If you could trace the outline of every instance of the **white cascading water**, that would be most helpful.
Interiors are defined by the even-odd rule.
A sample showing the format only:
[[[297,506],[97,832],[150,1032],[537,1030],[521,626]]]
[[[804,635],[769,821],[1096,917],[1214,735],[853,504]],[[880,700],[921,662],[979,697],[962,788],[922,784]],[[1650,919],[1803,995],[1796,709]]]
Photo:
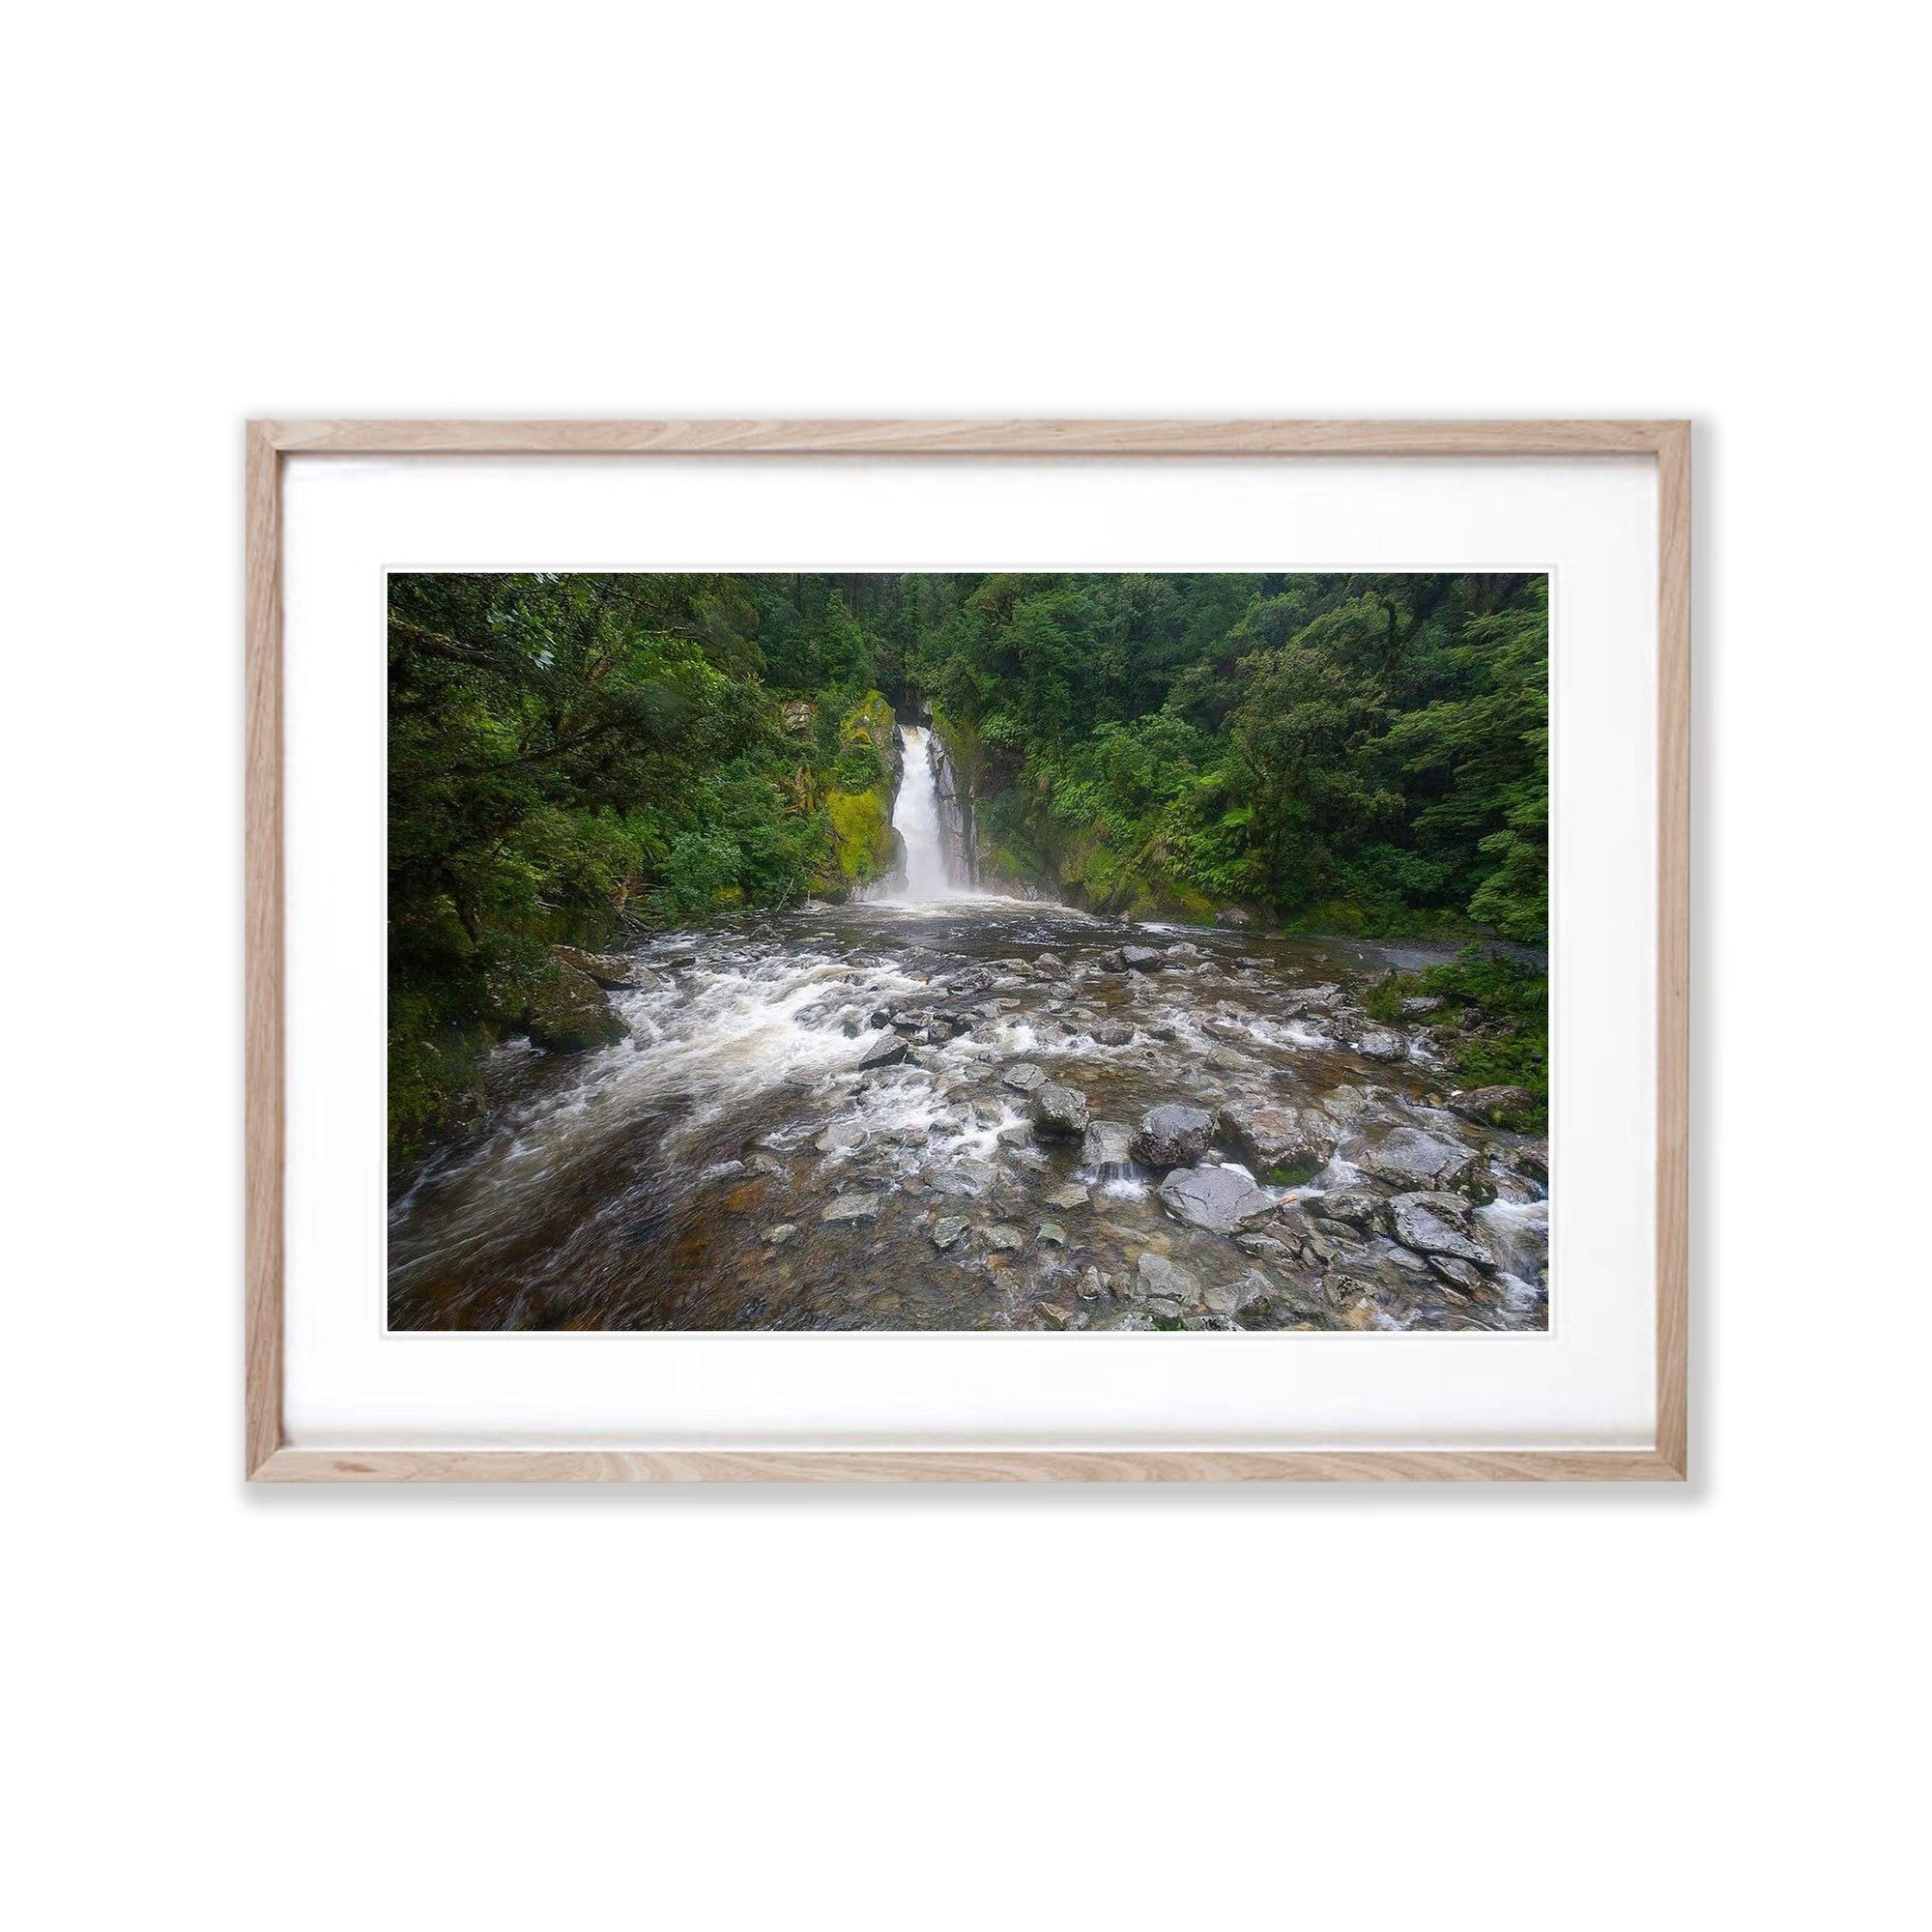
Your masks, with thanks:
[[[923,727],[903,726],[901,732],[904,769],[891,823],[904,842],[906,857],[905,899],[915,902],[940,900],[959,896],[949,877],[938,807],[937,781],[930,754],[929,732]]]

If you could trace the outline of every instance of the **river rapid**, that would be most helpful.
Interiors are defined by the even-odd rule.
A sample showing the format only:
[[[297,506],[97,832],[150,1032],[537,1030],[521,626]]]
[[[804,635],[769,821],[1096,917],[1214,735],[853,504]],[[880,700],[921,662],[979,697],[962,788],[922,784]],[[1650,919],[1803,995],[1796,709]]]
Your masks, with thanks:
[[[1103,921],[1058,906],[959,890],[938,836],[923,738],[910,733],[896,822],[908,847],[900,898],[745,915],[691,933],[660,935],[626,954],[610,998],[629,1036],[601,1052],[549,1055],[519,1040],[492,1053],[484,1126],[432,1159],[390,1204],[389,1231],[389,1325],[403,1329],[1543,1329],[1546,1324],[1546,1146],[1453,1111],[1447,1073],[1421,1026],[1377,1026],[1359,1006],[1368,983],[1415,950]]]

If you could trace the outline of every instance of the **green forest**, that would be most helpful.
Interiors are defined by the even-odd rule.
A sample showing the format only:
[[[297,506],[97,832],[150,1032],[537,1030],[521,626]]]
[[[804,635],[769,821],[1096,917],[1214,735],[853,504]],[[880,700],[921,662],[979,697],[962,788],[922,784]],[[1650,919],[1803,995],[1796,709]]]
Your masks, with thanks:
[[[1547,878],[1547,584],[1541,575],[1051,574],[393,574],[389,600],[390,1151],[404,1156],[476,1108],[479,1054],[523,1013],[558,944],[609,945],[627,930],[688,926],[734,910],[849,896],[891,870],[896,719],[930,718],[971,802],[984,884],[1045,889],[1098,913],[1207,920],[1232,905],[1292,932],[1545,940]],[[1501,1076],[1542,1086],[1541,972],[1474,951],[1436,976],[1456,997],[1525,1017],[1495,1059]]]

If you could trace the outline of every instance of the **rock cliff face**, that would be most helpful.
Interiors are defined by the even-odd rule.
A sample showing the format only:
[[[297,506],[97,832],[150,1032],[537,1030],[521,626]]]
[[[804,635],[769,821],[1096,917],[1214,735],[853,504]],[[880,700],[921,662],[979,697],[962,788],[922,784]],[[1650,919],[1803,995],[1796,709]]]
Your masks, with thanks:
[[[842,901],[855,890],[890,877],[903,863],[900,841],[890,822],[903,770],[896,720],[886,699],[875,690],[841,722],[838,771],[849,783],[828,788],[822,797],[834,835],[834,849],[814,887],[820,897]],[[855,786],[849,782],[855,775],[868,775],[873,782]]]

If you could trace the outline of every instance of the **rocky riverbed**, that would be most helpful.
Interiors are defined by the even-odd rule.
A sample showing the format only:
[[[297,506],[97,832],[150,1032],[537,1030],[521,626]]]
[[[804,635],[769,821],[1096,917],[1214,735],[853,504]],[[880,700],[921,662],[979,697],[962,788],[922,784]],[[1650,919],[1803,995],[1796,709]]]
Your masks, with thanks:
[[[1547,1146],[1491,1123],[1512,1113],[1507,1095],[1456,1093],[1421,1025],[1370,1021],[1361,996],[1389,965],[1421,962],[1370,946],[1115,924],[1027,902],[970,897],[925,906],[859,905],[759,915],[613,955],[570,955],[573,1026],[496,1051],[484,1127],[433,1160],[391,1203],[389,1266],[392,1328],[1539,1330],[1547,1326]]]

